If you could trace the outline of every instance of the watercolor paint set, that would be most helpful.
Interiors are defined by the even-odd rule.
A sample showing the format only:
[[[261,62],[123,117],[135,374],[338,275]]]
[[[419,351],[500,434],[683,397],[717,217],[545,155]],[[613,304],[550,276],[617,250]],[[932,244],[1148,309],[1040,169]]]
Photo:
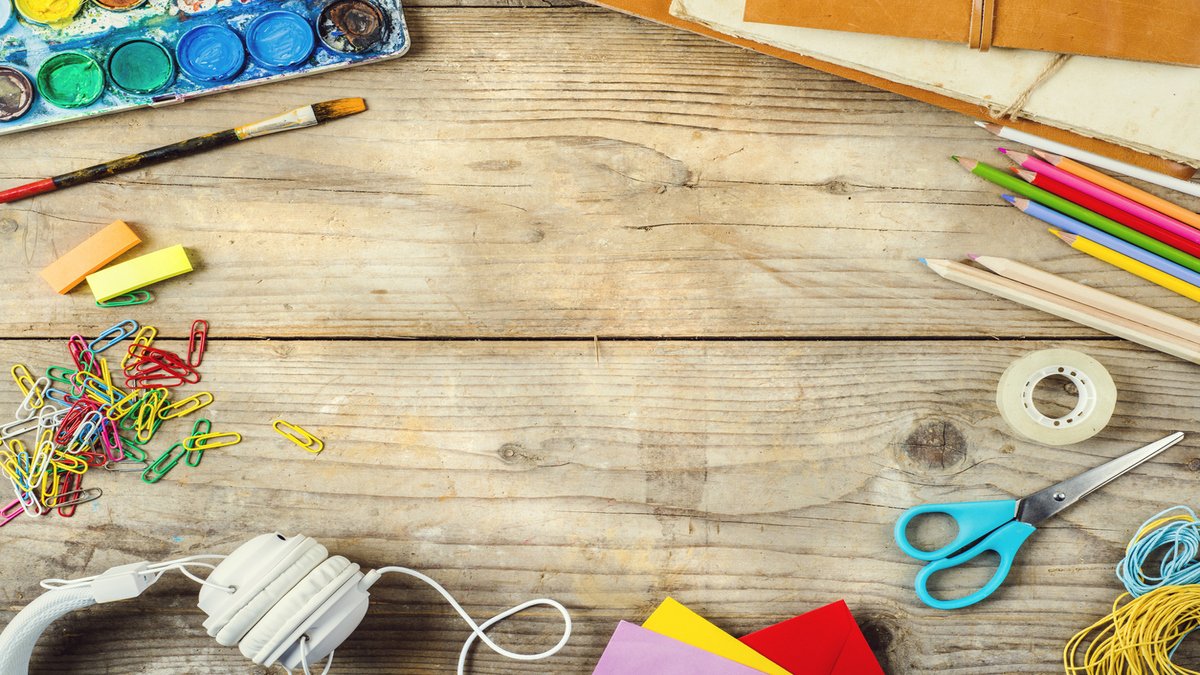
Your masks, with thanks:
[[[401,0],[81,0],[0,0],[0,134],[9,133],[148,106],[168,105],[205,95],[402,56],[410,46]]]

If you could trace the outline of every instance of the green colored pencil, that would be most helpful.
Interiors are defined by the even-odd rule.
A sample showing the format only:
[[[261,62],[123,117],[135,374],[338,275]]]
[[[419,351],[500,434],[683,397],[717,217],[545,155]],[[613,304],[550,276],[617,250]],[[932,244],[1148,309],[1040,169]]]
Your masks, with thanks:
[[[951,156],[955,161],[974,174],[1019,195],[1030,199],[1057,211],[1194,271],[1200,273],[1200,259],[1059,196],[1030,184],[1010,173],[976,160]]]

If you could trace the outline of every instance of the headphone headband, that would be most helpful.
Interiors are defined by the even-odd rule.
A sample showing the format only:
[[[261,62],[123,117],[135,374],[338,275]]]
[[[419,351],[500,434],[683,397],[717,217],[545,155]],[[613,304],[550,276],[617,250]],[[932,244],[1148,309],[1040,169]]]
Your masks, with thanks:
[[[169,570],[177,570],[201,584],[198,606],[208,615],[203,627],[224,646],[238,645],[244,655],[265,668],[277,663],[290,671],[300,666],[307,675],[311,664],[329,656],[324,672],[329,672],[333,652],[360,625],[369,605],[369,588],[387,571],[418,577],[438,590],[473,629],[460,654],[458,673],[464,673],[466,656],[477,638],[504,656],[524,660],[542,659],[557,653],[568,641],[571,629],[570,615],[561,604],[546,598],[523,603],[478,626],[445,589],[422,573],[402,567],[387,567],[364,574],[359,566],[340,556],[329,557],[326,549],[314,540],[299,535],[289,538],[275,532],[254,537],[228,556],[197,556],[155,564],[143,562],[115,567],[98,576],[69,581],[55,579],[41,582],[49,590],[25,607],[0,634],[0,674],[26,675],[36,641],[52,622],[69,612],[98,604],[137,597]],[[500,648],[483,632],[494,623],[534,605],[548,605],[561,612],[566,626],[558,645],[540,654],[517,654]],[[205,580],[188,571],[190,565],[213,569]],[[217,566],[201,561],[207,558],[223,558]]]

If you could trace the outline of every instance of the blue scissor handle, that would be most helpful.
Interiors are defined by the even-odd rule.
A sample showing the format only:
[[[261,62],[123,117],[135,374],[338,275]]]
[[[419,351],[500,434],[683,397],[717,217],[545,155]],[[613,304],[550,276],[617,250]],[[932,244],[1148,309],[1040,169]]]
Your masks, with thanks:
[[[985,501],[919,505],[907,510],[896,523],[894,534],[897,544],[906,554],[915,559],[929,562],[949,557],[967,545],[981,538],[1015,518],[1017,506],[1016,500],[991,500]],[[910,522],[919,515],[938,513],[950,516],[955,521],[958,531],[953,540],[940,548],[930,551],[919,549],[909,543],[906,530]]]
[[[1002,583],[1010,570],[1018,549],[1037,528],[1027,523],[1012,521],[991,533],[974,546],[962,553],[954,556],[933,561],[924,566],[917,575],[915,583],[916,595],[927,605],[936,609],[947,610],[958,609],[977,603],[992,594]],[[961,598],[946,600],[935,598],[928,592],[927,585],[933,574],[962,564],[987,551],[992,551],[999,554],[999,566],[989,581],[977,591]]]

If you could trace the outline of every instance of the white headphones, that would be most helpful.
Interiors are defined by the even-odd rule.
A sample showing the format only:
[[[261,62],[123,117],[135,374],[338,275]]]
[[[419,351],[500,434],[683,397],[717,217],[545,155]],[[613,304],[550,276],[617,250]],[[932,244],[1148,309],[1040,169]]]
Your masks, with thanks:
[[[417,577],[437,589],[473,629],[459,654],[458,673],[464,673],[466,657],[477,638],[499,653],[518,660],[538,660],[556,654],[569,640],[572,620],[562,604],[546,598],[525,602],[477,625],[446,590],[430,577],[405,567],[387,567],[364,574],[358,565],[341,556],[329,557],[326,548],[311,538],[298,535],[289,539],[277,533],[261,535],[240,546],[230,556],[204,555],[156,564],[141,562],[110,569],[102,575],[70,581],[53,579],[41,582],[49,591],[33,601],[14,618],[0,635],[0,674],[25,675],[37,639],[53,621],[74,609],[136,597],[169,570],[178,570],[201,585],[198,605],[208,616],[203,627],[223,646],[237,645],[243,655],[265,668],[277,663],[290,672],[299,666],[309,675],[311,664],[329,656],[323,674],[330,672],[333,650],[349,637],[365,616],[369,601],[369,589],[384,573],[395,572]],[[517,654],[498,647],[483,631],[505,618],[537,604],[556,608],[564,617],[565,629],[561,640],[549,650],[536,654]],[[205,580],[188,571],[189,565],[213,569]],[[216,567],[201,560],[225,558]]]

